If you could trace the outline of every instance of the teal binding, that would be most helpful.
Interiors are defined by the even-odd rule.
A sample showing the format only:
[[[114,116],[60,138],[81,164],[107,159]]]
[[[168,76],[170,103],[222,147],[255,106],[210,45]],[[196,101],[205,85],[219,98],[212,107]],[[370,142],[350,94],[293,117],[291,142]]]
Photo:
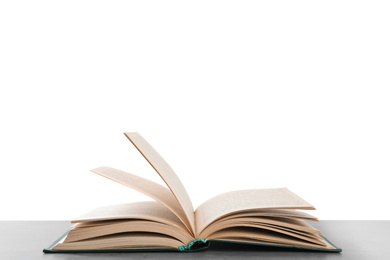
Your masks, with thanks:
[[[198,238],[194,240],[193,240],[189,243],[188,244],[188,245],[179,246],[178,250],[179,248],[179,252],[180,251],[190,250],[193,245],[198,242],[206,243],[207,242],[207,238],[202,238],[204,239]]]

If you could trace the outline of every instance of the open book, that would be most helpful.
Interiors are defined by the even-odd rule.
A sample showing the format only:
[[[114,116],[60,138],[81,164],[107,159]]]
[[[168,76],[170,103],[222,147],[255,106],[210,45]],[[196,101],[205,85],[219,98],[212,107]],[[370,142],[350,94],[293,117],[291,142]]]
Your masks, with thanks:
[[[206,248],[214,241],[224,241],[232,243],[246,243],[259,245],[287,247],[313,250],[341,252],[341,249],[336,247],[326,240],[320,231],[306,223],[305,220],[318,221],[315,217],[298,210],[311,210],[316,208],[286,188],[241,190],[229,192],[213,197],[202,204],[195,210],[185,189],[178,177],[167,163],[139,133],[129,132],[126,136],[156,171],[164,181],[168,188],[146,179],[123,171],[108,167],[101,167],[91,170],[93,172],[145,194],[155,200],[102,207],[91,211],[71,221],[73,227],[44,251],[53,253],[64,252],[99,252],[157,250],[191,251]]]

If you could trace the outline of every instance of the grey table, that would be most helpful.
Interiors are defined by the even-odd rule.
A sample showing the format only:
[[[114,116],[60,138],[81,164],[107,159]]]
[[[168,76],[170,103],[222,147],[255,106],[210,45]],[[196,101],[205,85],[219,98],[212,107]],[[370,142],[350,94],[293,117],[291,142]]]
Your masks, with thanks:
[[[44,259],[49,260],[66,259],[244,259],[258,258],[265,259],[357,259],[379,259],[383,260],[390,259],[390,221],[322,221],[319,223],[311,223],[322,231],[329,240],[339,247],[343,248],[343,253],[312,252],[293,250],[284,250],[272,248],[253,246],[241,246],[222,244],[214,244],[208,249],[204,251],[189,253],[160,252],[148,253],[143,252],[137,253],[64,254],[44,254],[41,250],[49,245],[70,227],[69,221],[0,221],[0,259]]]

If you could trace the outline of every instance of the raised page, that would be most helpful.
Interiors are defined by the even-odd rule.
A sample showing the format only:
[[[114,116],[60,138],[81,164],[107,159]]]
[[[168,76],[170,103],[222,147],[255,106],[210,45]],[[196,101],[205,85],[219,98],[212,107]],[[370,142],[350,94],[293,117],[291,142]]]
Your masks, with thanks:
[[[194,233],[195,231],[195,224],[194,211],[192,203],[183,185],[178,177],[173,170],[168,164],[157,152],[141,135],[135,132],[128,132],[124,134],[132,143],[156,171],[164,181],[172,192],[175,197],[180,204],[184,211],[185,215],[189,222]]]
[[[138,191],[154,199],[162,204],[172,211],[186,226],[191,233],[192,228],[188,220],[185,215],[181,206],[174,196],[170,190],[163,186],[159,184],[144,178],[119,170],[109,167],[104,166],[91,170],[91,171],[114,181]]]

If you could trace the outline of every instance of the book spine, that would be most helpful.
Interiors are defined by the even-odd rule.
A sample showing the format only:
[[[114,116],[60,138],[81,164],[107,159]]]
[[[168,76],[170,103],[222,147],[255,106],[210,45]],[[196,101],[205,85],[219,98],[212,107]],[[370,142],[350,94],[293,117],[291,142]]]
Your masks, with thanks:
[[[196,243],[201,243],[206,244],[207,240],[206,238],[199,238],[195,239],[188,243],[188,245],[183,245],[179,247],[178,246],[179,251],[182,251],[191,250],[191,247]]]

